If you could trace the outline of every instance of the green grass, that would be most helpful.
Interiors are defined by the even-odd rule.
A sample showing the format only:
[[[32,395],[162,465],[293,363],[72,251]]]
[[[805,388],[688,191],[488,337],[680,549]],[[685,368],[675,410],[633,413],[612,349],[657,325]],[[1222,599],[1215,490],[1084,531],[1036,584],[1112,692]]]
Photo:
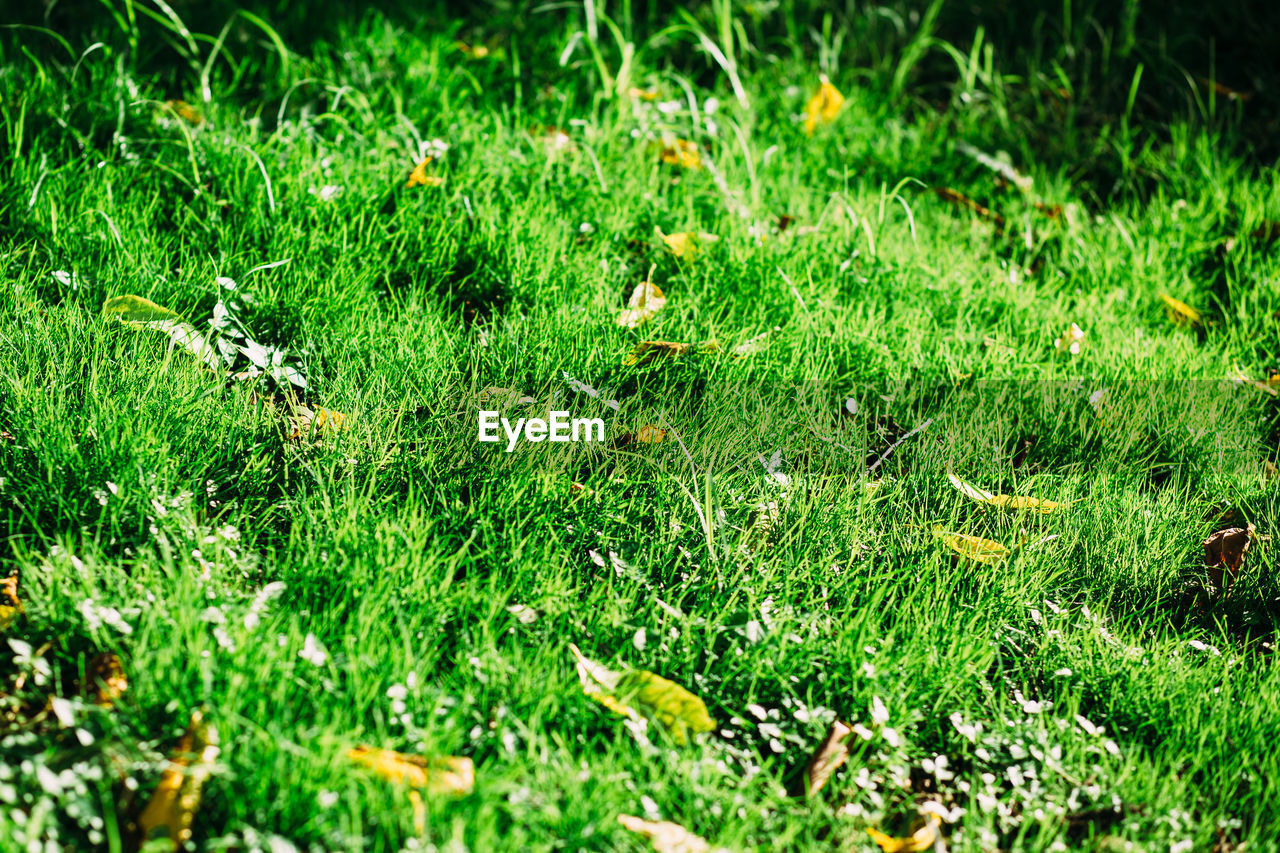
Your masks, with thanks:
[[[1280,214],[1265,95],[1234,102],[1197,82],[1198,13],[1175,6],[1165,22],[1071,4],[980,30],[957,8],[700,5],[687,14],[659,8],[502,7],[474,13],[292,10],[121,1],[63,8],[0,34],[0,577],[17,573],[23,609],[0,641],[0,851],[133,850],[137,821],[193,711],[201,708],[220,738],[192,831],[197,850],[644,850],[618,814],[674,821],[729,850],[875,850],[867,826],[903,833],[927,800],[953,810],[941,833],[951,850],[1277,850],[1280,822],[1267,782],[1280,776],[1274,544],[1257,536],[1230,596],[1207,593],[1201,539],[1246,521],[1271,535],[1280,501],[1263,465],[1279,451],[1275,397],[1225,378],[1266,379],[1280,349],[1280,259],[1267,233]],[[250,335],[299,363],[306,392],[217,374],[162,334],[104,317],[106,299],[141,294],[206,331],[217,303],[230,299]],[[569,644],[613,669],[646,668],[701,696],[718,728],[683,745],[651,725],[643,738],[581,690]],[[559,409],[605,419],[610,440],[647,423],[669,430],[662,444],[493,446],[475,441],[482,390],[495,386],[535,398],[511,418]],[[428,798],[422,835],[405,792],[347,759],[359,743],[475,761],[474,791]],[[834,718],[867,727],[825,790],[798,797],[805,766]],[[1052,515],[1007,512],[968,500],[947,481],[947,468],[984,489],[1068,503]],[[112,709],[94,706],[84,670],[99,651],[119,654],[130,685]],[[999,540],[1013,552],[994,566],[953,557],[933,527]],[[668,304],[637,330],[615,320],[650,269]],[[847,98],[839,116],[806,135],[801,118],[824,72]],[[344,412],[341,431],[291,437],[293,405]],[[718,345],[637,367],[624,362],[641,339]],[[673,258],[654,231],[714,233],[695,258]],[[1035,184],[1024,194],[974,159],[962,143],[1006,160]],[[661,163],[662,139],[695,140],[704,169]],[[431,167],[441,186],[404,186],[431,139],[449,146]],[[944,200],[929,188],[950,187],[1004,215],[1006,229]],[[1161,293],[1201,310],[1199,326],[1173,322]],[[1085,330],[1078,355],[1054,347],[1072,322]],[[564,128],[573,145],[548,152],[547,128]],[[204,119],[192,126],[167,101],[190,102]]]

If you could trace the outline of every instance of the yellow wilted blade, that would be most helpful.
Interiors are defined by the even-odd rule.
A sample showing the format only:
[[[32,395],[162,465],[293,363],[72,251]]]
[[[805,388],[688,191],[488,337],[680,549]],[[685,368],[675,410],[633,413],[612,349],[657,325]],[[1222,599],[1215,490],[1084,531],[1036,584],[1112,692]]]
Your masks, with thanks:
[[[624,366],[641,366],[655,360],[684,355],[690,352],[692,348],[691,344],[667,341],[641,341],[634,346],[628,357],[624,362]]]
[[[663,163],[674,165],[693,170],[698,170],[702,168],[702,161],[696,144],[689,141],[677,139],[663,147],[660,152],[660,158]]]
[[[164,105],[173,110],[178,117],[192,126],[199,126],[203,124],[204,118],[200,111],[184,100],[167,100]]]
[[[626,829],[641,835],[650,841],[655,853],[712,853],[709,843],[704,839],[690,832],[680,825],[665,821],[649,821],[632,815],[618,815],[618,822]],[[720,853],[724,848],[718,848],[714,853]]]
[[[995,564],[1006,558],[1010,552],[1006,547],[997,542],[972,535],[953,533],[935,529],[934,534],[942,539],[948,547],[961,556],[967,559],[986,564]]]
[[[107,299],[103,306],[103,314],[106,319],[115,319],[128,323],[161,323],[167,321],[181,322],[181,316],[143,297],[134,295],[122,295]]]
[[[934,847],[939,839],[940,818],[936,815],[931,815],[928,822],[909,837],[901,838],[892,837],[872,827],[867,828],[867,832],[885,853],[922,853]]]
[[[690,734],[713,731],[715,724],[702,700],[679,685],[649,671],[633,670],[623,673],[614,672],[585,657],[574,644],[569,647],[577,662],[577,670],[585,694],[616,713],[634,720],[649,719],[666,730],[677,744],[684,745]]]
[[[219,754],[216,731],[213,727],[205,724],[201,712],[193,713],[188,727],[146,807],[137,820],[143,843],[166,838],[174,851],[183,847],[191,838],[191,826],[200,803],[202,787],[210,772],[210,767]]]
[[[633,291],[628,302],[628,307],[621,312],[616,320],[618,325],[629,328],[635,328],[648,320],[658,312],[666,304],[666,298],[661,289],[649,279],[640,283]]]
[[[430,175],[427,172],[427,167],[433,162],[434,158],[428,155],[419,162],[412,172],[406,184],[407,187],[424,186],[429,186],[436,187],[443,184],[443,178],[438,176]]]
[[[1175,323],[1195,326],[1200,324],[1202,320],[1202,313],[1181,301],[1163,293],[1158,295],[1164,303],[1171,318]]]
[[[371,769],[379,776],[388,781],[419,789],[433,795],[455,794],[460,795],[469,793],[474,786],[474,765],[470,758],[456,756],[426,757],[406,754],[362,744],[348,751],[348,758]]]
[[[805,132],[811,135],[820,123],[827,123],[833,120],[839,112],[844,102],[844,97],[830,82],[826,76],[822,75],[820,79],[820,87],[808,103],[806,111]]]
[[[1012,510],[1025,510],[1039,512],[1045,514],[1052,513],[1064,505],[1053,501],[1023,496],[995,495],[959,479],[949,468],[946,474],[954,487],[966,496],[976,501]]]

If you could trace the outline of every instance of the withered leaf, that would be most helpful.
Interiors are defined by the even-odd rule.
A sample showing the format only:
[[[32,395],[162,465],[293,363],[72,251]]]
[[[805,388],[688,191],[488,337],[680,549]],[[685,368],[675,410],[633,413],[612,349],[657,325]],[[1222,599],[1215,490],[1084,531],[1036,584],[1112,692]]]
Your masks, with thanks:
[[[419,789],[433,795],[453,794],[460,795],[469,793],[474,786],[474,764],[470,758],[455,756],[424,757],[366,745],[359,745],[346,753],[349,759],[372,770],[375,774],[388,781]]]
[[[656,360],[685,355],[692,351],[693,344],[665,341],[641,341],[634,346],[626,360],[623,362],[624,366],[641,366]]]
[[[838,114],[845,100],[843,96],[825,75],[821,75],[819,88],[807,104],[804,128],[807,134],[812,134],[819,124],[825,124],[831,122]]]
[[[971,535],[947,532],[940,529],[934,529],[934,535],[942,539],[951,550],[963,558],[985,564],[996,564],[1005,559],[1010,553],[1006,547],[995,541]]]
[[[956,190],[945,187],[933,187],[932,191],[941,198],[954,205],[970,210],[980,218],[992,222],[998,229],[1003,230],[1006,224],[1005,218],[1000,214],[995,212]]]
[[[443,184],[444,179],[439,176],[428,174],[428,167],[434,160],[433,156],[427,155],[417,164],[407,180],[406,187],[426,186],[437,187]]]
[[[634,328],[646,322],[665,306],[667,300],[661,289],[651,280],[653,270],[651,268],[649,278],[636,286],[629,299],[627,308],[620,313],[617,319],[617,325],[628,328]]]
[[[715,724],[702,700],[677,684],[646,670],[613,671],[585,657],[573,643],[568,646],[577,663],[577,671],[585,694],[616,713],[636,721],[647,720],[656,723],[668,732],[678,745],[686,744],[690,735],[714,730]]]
[[[692,170],[702,170],[702,162],[698,147],[695,143],[686,140],[676,139],[663,145],[660,151],[660,160],[664,163]]]
[[[1048,500],[1022,496],[998,495],[978,488],[960,479],[948,469],[947,476],[953,486],[963,494],[973,500],[1011,510],[1025,510],[1047,514],[1051,513],[1061,508],[1063,504]]]
[[[821,790],[835,771],[846,762],[849,752],[845,742],[853,730],[849,725],[837,719],[830,726],[824,740],[810,760],[806,770],[806,796],[812,796]]]
[[[137,821],[143,844],[166,838],[172,850],[180,850],[191,838],[191,827],[200,804],[203,786],[219,753],[217,733],[213,726],[206,724],[200,711],[192,712],[189,724],[165,770],[150,800]]]
[[[1250,523],[1243,528],[1235,527],[1215,532],[1202,542],[1210,580],[1216,589],[1222,592],[1228,591],[1241,571],[1255,531],[1254,525]]]
[[[121,698],[128,688],[128,680],[118,654],[103,651],[91,659],[86,667],[85,688],[97,706],[110,707]]]
[[[1195,326],[1201,325],[1202,317],[1201,312],[1185,303],[1167,294],[1162,293],[1158,295],[1165,305],[1167,314],[1176,325]]]
[[[908,837],[892,837],[873,827],[866,828],[868,833],[884,853],[922,853],[936,847],[940,841],[939,829],[941,821],[937,815],[930,815],[926,823]]]
[[[690,832],[680,825],[666,821],[651,821],[629,815],[618,815],[618,821],[623,827],[648,839],[656,853],[713,853],[712,848],[706,840]],[[727,853],[722,848],[718,848],[714,853]]]
[[[23,612],[24,607],[18,595],[19,574],[15,571],[0,581],[0,630],[5,630],[10,627],[17,618]]]

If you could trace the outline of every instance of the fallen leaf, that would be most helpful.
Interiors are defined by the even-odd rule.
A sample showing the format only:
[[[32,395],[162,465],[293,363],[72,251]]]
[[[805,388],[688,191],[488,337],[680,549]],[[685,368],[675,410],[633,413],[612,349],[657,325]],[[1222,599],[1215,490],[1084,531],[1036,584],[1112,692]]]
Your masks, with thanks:
[[[821,75],[819,89],[808,102],[804,127],[806,134],[812,134],[818,125],[831,122],[838,114],[845,100],[843,96],[829,80],[825,75]]]
[[[571,482],[570,487],[570,494],[575,497],[595,497],[596,491],[578,482]]]
[[[659,228],[655,227],[655,231],[670,252],[676,257],[683,260],[689,260],[696,256],[701,250],[704,244],[714,242],[719,239],[717,235],[704,232],[679,232],[668,234],[663,233]]]
[[[182,320],[181,316],[142,297],[134,295],[123,295],[110,298],[104,302],[103,311],[105,319],[118,321],[133,328],[162,331],[171,338],[171,347],[182,348],[202,361],[211,368],[217,370],[221,363],[218,353],[209,342],[208,338],[197,331],[194,326]]]
[[[679,685],[646,670],[613,671],[585,657],[573,643],[568,647],[577,661],[577,671],[585,694],[616,713],[636,721],[647,720],[655,722],[668,732],[677,744],[685,745],[690,734],[714,731],[715,724],[702,700]]]
[[[628,328],[634,328],[648,321],[666,304],[666,298],[662,291],[655,283],[647,279],[636,286],[629,299],[627,308],[620,313],[617,319],[617,325]],[[653,269],[651,268],[648,278],[652,278]]]
[[[172,110],[177,116],[188,124],[194,127],[198,127],[204,123],[204,117],[198,109],[187,102],[179,99],[165,101],[165,106]]]
[[[574,150],[576,146],[568,132],[556,127],[545,127],[541,133],[534,134],[533,130],[529,132],[541,145],[548,156]]]
[[[465,795],[474,788],[474,764],[470,758],[457,756],[427,757],[400,753],[392,750],[363,745],[359,745],[346,753],[348,758],[371,769],[375,774],[388,781],[424,791],[431,795]]]
[[[1216,95],[1232,101],[1246,102],[1253,98],[1253,92],[1241,91],[1233,89],[1219,82],[1202,77],[1197,79],[1207,90],[1211,91]]]
[[[477,45],[473,46],[463,41],[456,41],[455,48],[462,53],[472,59],[482,59],[490,55],[490,49],[485,45]]]
[[[1055,347],[1058,352],[1068,352],[1073,355],[1080,353],[1080,346],[1084,336],[1084,332],[1076,323],[1072,323],[1070,327],[1058,338],[1054,342]]]
[[[846,762],[850,752],[844,742],[853,731],[852,727],[837,719],[830,726],[824,740],[817,751],[810,760],[806,770],[806,796],[812,796],[821,790],[835,771]]]
[[[24,607],[18,595],[17,589],[20,576],[15,572],[0,580],[0,630],[7,630],[23,611]]]
[[[1164,302],[1169,318],[1179,325],[1199,326],[1202,321],[1202,313],[1185,303],[1161,292],[1160,299]]]
[[[1005,559],[1010,553],[1006,547],[997,542],[979,537],[970,535],[947,532],[940,529],[934,529],[934,535],[943,540],[948,547],[963,558],[986,564],[996,564]]]
[[[647,101],[655,101],[659,96],[661,92],[651,89],[642,89],[633,86],[629,88],[627,93],[629,97]]]
[[[1271,396],[1280,395],[1280,374],[1271,374],[1265,381],[1252,378],[1241,368],[1237,365],[1228,372],[1227,379],[1234,382],[1249,385]]]
[[[702,170],[702,163],[698,147],[695,143],[680,139],[676,139],[664,144],[659,154],[661,162],[693,170]]]
[[[421,160],[414,169],[408,179],[406,187],[426,186],[433,187],[437,187],[442,185],[444,181],[443,177],[427,174],[427,168],[434,160],[434,156],[428,155]]]
[[[930,816],[925,824],[910,836],[902,838],[892,837],[873,827],[868,827],[867,832],[885,853],[921,853],[941,844],[939,829],[941,821],[936,814]]]
[[[712,849],[707,841],[675,823],[663,821],[650,821],[630,815],[618,815],[618,822],[627,830],[641,835],[650,841],[655,853],[712,853]],[[722,853],[723,848],[719,848],[715,853]]]
[[[192,712],[189,724],[165,770],[150,800],[137,820],[143,844],[160,839],[167,839],[172,850],[179,850],[191,840],[191,826],[200,803],[202,788],[219,753],[216,729],[204,722],[202,712]]]
[[[343,430],[348,428],[350,417],[336,410],[319,407],[313,409],[300,405],[293,405],[294,414],[291,420],[292,429],[287,437],[289,441],[297,441],[309,436],[324,438],[330,437]]]
[[[953,189],[945,187],[933,187],[932,191],[941,198],[953,204],[967,209],[981,218],[992,222],[998,229],[1003,230],[1006,224],[1005,218],[1001,215],[982,205],[965,195]]]
[[[991,505],[1013,510],[1028,510],[1046,514],[1052,513],[1064,505],[1058,502],[1022,496],[996,495],[959,479],[949,468],[946,475],[953,486],[963,494],[973,500]]]
[[[114,653],[103,652],[92,658],[86,667],[85,685],[95,704],[105,707],[110,707],[121,698],[128,688],[128,681],[120,657]]]
[[[1228,592],[1242,568],[1256,528],[1250,523],[1243,528],[1235,527],[1215,532],[1202,542],[1211,584],[1222,593]]]
[[[667,341],[640,341],[633,347],[627,359],[623,362],[624,366],[642,366],[656,360],[682,356],[692,352],[692,344]]]

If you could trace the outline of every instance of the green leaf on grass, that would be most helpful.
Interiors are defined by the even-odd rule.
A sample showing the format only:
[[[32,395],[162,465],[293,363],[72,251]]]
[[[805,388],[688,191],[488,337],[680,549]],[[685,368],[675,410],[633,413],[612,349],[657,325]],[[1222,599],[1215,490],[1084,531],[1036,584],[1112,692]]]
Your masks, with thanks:
[[[713,731],[716,725],[702,700],[679,685],[646,670],[613,671],[585,657],[573,643],[569,647],[577,662],[577,670],[585,694],[616,713],[634,720],[650,720],[664,728],[677,744],[684,745],[690,734]]]

